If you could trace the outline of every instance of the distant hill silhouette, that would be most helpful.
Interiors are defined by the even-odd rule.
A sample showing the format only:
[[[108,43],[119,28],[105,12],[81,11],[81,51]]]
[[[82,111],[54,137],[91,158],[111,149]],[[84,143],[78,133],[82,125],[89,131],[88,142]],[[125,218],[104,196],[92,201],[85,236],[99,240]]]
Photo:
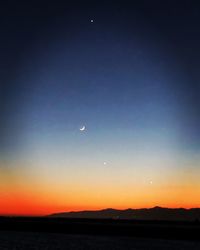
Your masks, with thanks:
[[[122,210],[112,209],[110,208],[101,210],[93,211],[85,211],[71,212],[67,212],[57,213],[49,215],[50,217],[69,218],[76,218],[99,219],[120,219],[147,220],[156,220],[179,221],[200,221],[200,208],[185,209],[183,208],[174,208],[176,209],[171,208],[153,207],[154,208],[142,209],[128,209]]]

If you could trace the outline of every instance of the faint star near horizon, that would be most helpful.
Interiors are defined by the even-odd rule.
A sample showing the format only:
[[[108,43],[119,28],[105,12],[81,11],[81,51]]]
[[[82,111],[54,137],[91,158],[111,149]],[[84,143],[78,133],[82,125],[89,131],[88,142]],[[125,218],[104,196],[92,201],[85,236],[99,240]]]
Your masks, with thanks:
[[[92,24],[94,21],[93,19],[90,20]]]

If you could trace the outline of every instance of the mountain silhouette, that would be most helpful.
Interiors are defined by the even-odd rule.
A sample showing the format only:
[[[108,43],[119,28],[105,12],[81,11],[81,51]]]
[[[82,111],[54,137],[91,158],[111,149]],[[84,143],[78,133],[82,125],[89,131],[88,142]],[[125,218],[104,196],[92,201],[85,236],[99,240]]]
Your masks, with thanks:
[[[66,212],[56,213],[49,215],[50,217],[69,218],[76,218],[99,219],[120,219],[147,220],[156,220],[179,221],[200,221],[200,208],[193,208],[189,209],[181,208],[164,208],[156,206],[156,207],[151,208],[135,209],[128,208],[130,209],[121,210],[109,208],[108,209],[89,211],[90,210],[83,211],[73,212],[75,211],[70,212]]]

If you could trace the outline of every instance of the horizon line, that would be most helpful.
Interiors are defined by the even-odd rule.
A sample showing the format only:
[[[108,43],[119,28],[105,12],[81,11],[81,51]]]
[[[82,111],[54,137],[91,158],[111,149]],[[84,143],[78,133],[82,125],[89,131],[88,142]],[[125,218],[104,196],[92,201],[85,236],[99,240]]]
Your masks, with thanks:
[[[169,209],[173,210],[180,209],[189,210],[196,209],[200,209],[200,207],[192,207],[188,208],[184,207],[168,207],[156,206],[152,206],[154,207],[150,207],[132,208],[119,209],[117,208],[109,208],[111,207],[106,208],[90,210],[89,209],[81,210],[72,210],[66,211],[54,212],[46,214],[0,214],[0,217],[43,217],[56,214],[66,213],[70,213],[87,212],[95,212],[107,210],[116,210],[121,211],[132,210],[155,209],[153,208]]]

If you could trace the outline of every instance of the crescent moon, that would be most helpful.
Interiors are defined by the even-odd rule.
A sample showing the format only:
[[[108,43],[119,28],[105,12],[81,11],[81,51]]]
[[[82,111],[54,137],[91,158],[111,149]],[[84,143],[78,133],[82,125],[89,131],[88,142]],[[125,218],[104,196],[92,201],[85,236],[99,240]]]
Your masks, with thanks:
[[[83,126],[78,130],[83,131],[87,128],[84,126]]]

